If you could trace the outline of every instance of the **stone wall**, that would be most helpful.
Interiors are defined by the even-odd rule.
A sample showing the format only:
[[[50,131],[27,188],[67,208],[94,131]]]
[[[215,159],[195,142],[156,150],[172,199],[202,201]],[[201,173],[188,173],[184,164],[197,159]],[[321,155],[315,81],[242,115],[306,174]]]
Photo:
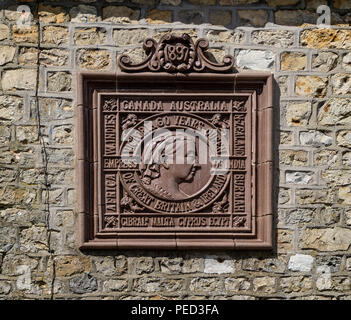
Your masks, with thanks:
[[[2,1],[0,19],[0,66],[1,78],[0,101],[0,299],[87,299],[269,299],[351,299],[351,63],[351,1],[303,0],[132,0],[28,1]],[[275,189],[276,195],[274,231],[276,242],[274,250],[265,252],[165,251],[130,251],[80,252],[77,247],[76,178],[76,73],[80,70],[116,70],[116,57],[126,51],[138,62],[142,57],[141,41],[148,36],[158,38],[168,31],[188,33],[194,37],[205,37],[210,40],[211,54],[219,60],[227,53],[235,55],[238,71],[265,70],[273,72],[277,84],[275,118]],[[316,28],[316,7],[321,4],[328,4],[332,12],[332,27],[328,29]],[[20,29],[16,25],[18,4],[29,4],[34,17],[30,29]]]

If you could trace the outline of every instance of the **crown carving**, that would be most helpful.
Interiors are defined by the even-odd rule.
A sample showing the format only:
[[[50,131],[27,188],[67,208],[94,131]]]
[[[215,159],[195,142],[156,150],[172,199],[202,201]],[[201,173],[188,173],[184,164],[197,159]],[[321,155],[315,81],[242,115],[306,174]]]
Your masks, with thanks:
[[[192,72],[229,72],[232,70],[234,63],[234,56],[226,55],[223,59],[222,63],[211,62],[205,55],[206,50],[208,49],[209,43],[207,39],[202,38],[197,40],[195,43],[188,34],[176,35],[170,33],[163,36],[159,42],[151,38],[147,38],[143,44],[143,48],[147,56],[145,60],[137,64],[132,64],[130,57],[127,55],[121,55],[118,60],[118,64],[122,71],[129,72],[140,72],[144,71],[159,72],[181,72],[185,73]]]

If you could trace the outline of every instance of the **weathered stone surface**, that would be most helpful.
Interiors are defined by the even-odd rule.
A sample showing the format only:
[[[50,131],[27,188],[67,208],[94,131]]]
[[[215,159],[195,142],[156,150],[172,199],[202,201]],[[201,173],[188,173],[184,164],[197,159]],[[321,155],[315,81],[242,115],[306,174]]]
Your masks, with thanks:
[[[301,254],[297,254],[292,256],[291,256],[289,260],[288,269],[293,271],[306,272],[310,272],[312,268],[314,260],[313,256]]]
[[[328,79],[323,77],[311,76],[298,76],[297,79],[295,89],[297,95],[301,96],[305,96],[324,97],[326,93],[328,81]]]
[[[263,30],[261,31],[256,31],[252,32],[252,34],[251,39],[252,43],[257,44],[269,46],[280,47],[278,48],[291,47],[294,43],[294,35],[291,31],[285,30]]]
[[[2,280],[0,282],[0,294],[5,294],[5,295],[9,294],[12,288],[11,286],[11,282]]]
[[[69,17],[65,11],[62,7],[46,5],[43,5],[41,2],[38,9],[39,21],[43,23],[63,23],[68,21]]]
[[[227,31],[211,30],[207,32],[206,37],[209,41],[210,42],[216,42],[233,43],[238,44],[243,42],[244,40],[244,32],[240,31]]]
[[[141,277],[143,278],[134,279],[133,283],[133,287],[135,291],[145,293],[154,293],[159,294],[160,292],[171,293],[177,292],[181,291],[184,287],[184,281],[181,279],[171,279],[157,278],[153,278]]]
[[[57,49],[51,49],[47,50],[43,50],[40,52],[39,59],[40,64],[46,66],[64,66],[68,64],[69,56],[69,51],[65,50]]]
[[[310,145],[315,147],[328,146],[332,144],[334,139],[330,136],[326,134],[321,131],[313,130],[308,130],[310,131],[300,133],[300,143],[303,145]]]
[[[335,186],[342,185],[351,184],[351,170],[323,170],[321,174],[324,181],[325,181],[329,184],[327,185],[337,185]]]
[[[183,259],[179,257],[180,258],[171,258],[163,257],[165,258],[161,258],[159,262],[160,270],[163,273],[170,274],[174,274],[181,273],[182,269],[182,267],[184,264]]]
[[[310,116],[311,116],[312,109],[311,102],[290,102],[287,104],[286,111],[286,119],[287,125],[292,126],[305,126],[308,124]]]
[[[308,184],[312,182],[313,182],[314,173],[313,172],[301,171],[287,171],[285,177],[286,183],[297,184]]]
[[[74,278],[70,280],[69,285],[71,292],[79,294],[90,293],[95,291],[98,289],[98,285],[97,280],[88,273],[84,273],[83,275],[75,277]]]
[[[156,0],[131,0],[131,2],[139,5],[150,6],[155,6],[156,4]]]
[[[43,30],[43,43],[48,44],[61,45],[68,44],[69,40],[69,36],[67,27],[53,26],[45,26]]]
[[[37,43],[38,41],[38,30],[37,26],[32,26],[29,28],[18,28],[15,24],[12,28],[12,41],[16,43]]]
[[[268,12],[265,10],[239,10],[237,11],[240,21],[240,26],[246,25],[245,26],[259,27],[263,27],[268,21]]]
[[[280,163],[285,165],[300,166],[307,166],[308,164],[308,154],[306,151],[294,150],[283,150],[281,151],[280,152],[279,161]]]
[[[74,37],[75,44],[80,45],[92,45],[103,44],[106,40],[106,29],[102,28],[79,28],[75,30]]]
[[[326,102],[326,104],[321,107],[319,111],[318,120],[319,124],[324,125],[341,125],[350,123],[351,119],[351,100],[349,99],[336,98],[332,98]]]
[[[271,294],[276,292],[276,278],[270,277],[258,277],[253,280],[253,291],[259,294]]]
[[[71,90],[72,77],[70,73],[66,72],[52,72],[48,73],[48,86],[47,84],[48,91],[54,92],[58,92],[69,91]]]
[[[330,290],[332,286],[331,276],[330,269],[328,266],[321,266],[317,268],[317,271],[318,277],[316,281],[316,286],[319,291]]]
[[[335,201],[333,193],[328,190],[312,190],[302,189],[300,190],[296,190],[296,195],[295,193],[297,203],[302,205],[307,204],[329,204],[334,202],[332,201]]]
[[[14,96],[2,95],[0,97],[0,123],[4,122],[7,123],[11,123],[16,122],[22,119],[24,114],[23,105],[23,98],[18,97]]]
[[[126,45],[139,44],[143,42],[144,40],[148,35],[148,30],[146,29],[118,29],[113,31],[113,37],[117,45],[122,45],[120,46]]]
[[[48,237],[46,228],[44,227],[32,226],[31,228],[27,228],[22,231],[21,232],[19,237],[20,246],[20,250],[25,253],[32,253],[47,252],[48,248],[48,244],[47,237]]]
[[[36,70],[26,69],[18,69],[14,70],[9,70],[4,72],[1,83],[4,91],[27,90],[34,90],[36,86],[37,75],[37,71]]]
[[[306,24],[315,24],[319,16],[316,12],[314,12],[307,10],[279,10],[274,13],[275,24],[285,26],[300,26]]]
[[[8,38],[10,34],[10,30],[8,26],[4,24],[0,24],[0,41]]]
[[[60,277],[64,277],[73,275],[74,274],[86,272],[91,272],[90,261],[88,257],[78,256],[57,256],[59,257],[55,257],[55,272],[56,276]]]
[[[306,56],[304,53],[296,52],[283,52],[281,56],[281,70],[284,71],[295,71],[304,70],[306,67]]]
[[[313,29],[311,30],[304,30],[301,34],[300,40],[302,46],[306,46],[312,48],[319,49],[336,48],[341,49],[339,48],[350,49],[351,47],[351,30],[335,29]]]
[[[0,66],[13,62],[15,56],[16,48],[12,46],[0,46]]]
[[[342,66],[345,71],[350,72],[351,70],[351,53],[348,53],[344,55],[342,61]]]
[[[336,140],[337,140],[337,144],[342,147],[351,148],[351,131],[343,130],[338,132]]]
[[[317,272],[318,272],[322,269],[327,270],[331,273],[335,273],[340,271],[342,260],[342,256],[337,256],[330,254],[332,255],[325,255],[317,256],[316,259],[316,263],[319,267],[317,268]]]
[[[307,229],[303,232],[300,244],[301,248],[306,249],[313,249],[321,251],[331,251],[348,250],[351,244],[351,230],[346,228],[338,227],[333,228],[313,229]]]
[[[137,258],[133,263],[135,266],[135,270],[136,274],[141,275],[141,274],[150,273],[154,271],[154,267],[155,268],[153,259],[150,257],[144,257],[140,258]]]
[[[223,259],[219,257],[213,255],[211,256],[206,256],[204,262],[204,273],[215,273],[219,274],[226,273],[233,273],[235,270],[234,265],[234,261],[228,258]]]
[[[273,52],[269,51],[258,50],[254,50],[248,49],[250,50],[240,50],[237,55],[236,58],[236,64],[239,68],[255,70],[270,70],[273,68],[275,56]]]
[[[351,185],[347,185],[349,186],[340,187],[339,190],[338,194],[340,203],[347,204],[345,205],[350,205],[351,203]]]
[[[38,138],[38,130],[37,126],[17,126],[16,129],[16,140],[24,144],[30,143],[34,143]]]
[[[295,208],[293,209],[284,209],[280,210],[279,215],[279,220],[283,226],[292,226],[300,224],[305,224],[311,222],[313,218],[314,209],[300,208]],[[300,194],[297,190],[296,192],[297,194],[297,199],[300,195]]]
[[[178,12],[179,21],[186,24],[201,24],[205,21],[204,20],[203,12],[196,10],[182,10]]]
[[[312,277],[299,276],[301,277],[287,277],[281,278],[280,283],[280,287],[284,293],[302,293],[307,292],[313,289],[313,282],[311,278]]]
[[[312,56],[312,69],[317,71],[324,72],[328,72],[332,70],[336,67],[337,63],[338,56],[337,54],[332,52],[322,51]]]
[[[351,76],[347,74],[336,74],[331,77],[332,89],[333,87],[333,93],[336,95],[346,95],[351,94]]]
[[[292,251],[293,249],[293,242],[294,236],[293,231],[289,230],[282,229],[278,229],[277,232],[277,238],[278,248],[278,252],[285,252]]]
[[[112,279],[105,281],[103,284],[103,291],[108,292],[118,292],[125,291],[128,287],[128,280],[122,279]]]
[[[163,10],[153,9],[149,11],[146,18],[146,21],[151,24],[158,24],[171,23],[172,21],[172,11],[167,10]]]
[[[108,22],[119,23],[132,23],[139,19],[140,15],[140,11],[139,9],[135,9],[124,6],[107,6],[109,7],[104,7],[102,11],[103,20]]]
[[[36,48],[31,47],[27,48],[28,47],[22,47],[21,49],[20,47],[18,61],[20,65],[24,65],[31,66],[37,65],[38,61],[39,54],[39,50]]]
[[[287,96],[289,91],[288,84],[288,77],[286,76],[280,76],[279,78],[278,76],[278,81],[277,81],[279,86],[280,92],[281,97],[283,97]]]
[[[110,52],[106,50],[92,49],[87,50],[83,49],[79,49],[77,53],[77,61],[78,63],[80,68],[84,69],[93,70],[105,70],[110,68],[111,60],[111,54]]]
[[[313,161],[314,165],[319,165],[317,166],[324,165],[329,165],[329,167],[337,163],[338,159],[338,155],[337,151],[331,150],[321,150],[319,151],[314,153],[314,157]]]
[[[191,292],[198,293],[209,293],[218,292],[222,290],[224,285],[222,280],[218,278],[210,277],[199,277],[191,280],[190,283],[189,289]]]
[[[221,25],[226,26],[231,24],[232,22],[232,15],[231,11],[215,10],[211,10],[209,14],[209,22],[214,25]]]
[[[291,195],[290,190],[284,189],[285,188],[281,188],[279,189],[279,193],[278,200],[279,204],[284,204],[289,203],[291,199]]]
[[[311,9],[315,10],[321,5],[328,5],[328,1],[326,0],[306,0],[306,9]]]
[[[351,166],[351,152],[347,152],[343,153],[342,157],[342,161],[343,165],[347,166]]]
[[[45,121],[60,120],[72,118],[74,114],[73,110],[72,101],[64,99],[44,98],[39,99],[40,112],[40,116],[41,120]],[[37,112],[36,111],[36,106],[33,105],[33,113]]]
[[[226,291],[241,292],[246,292],[250,289],[251,285],[249,281],[245,278],[241,277],[237,278],[226,278],[224,282],[225,288]]]
[[[77,7],[73,7],[70,11],[71,21],[76,23],[83,22],[87,22],[85,23],[91,22],[95,22],[98,20],[97,15],[97,10],[94,6],[84,5],[78,5]]]
[[[53,143],[61,144],[65,144],[69,145],[73,143],[74,140],[73,135],[73,129],[72,125],[57,125],[59,126],[54,126],[52,130],[52,137]]]

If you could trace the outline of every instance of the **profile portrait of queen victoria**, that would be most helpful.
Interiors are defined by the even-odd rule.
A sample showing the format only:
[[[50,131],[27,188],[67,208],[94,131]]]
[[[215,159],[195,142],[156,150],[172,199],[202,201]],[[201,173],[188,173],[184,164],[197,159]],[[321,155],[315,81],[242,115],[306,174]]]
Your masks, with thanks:
[[[141,180],[144,188],[156,196],[168,200],[184,200],[190,196],[181,189],[181,183],[192,183],[197,170],[201,167],[198,162],[198,156],[195,137],[189,134],[183,133],[181,134],[162,136],[155,138],[148,144],[144,148],[142,161],[139,167]]]

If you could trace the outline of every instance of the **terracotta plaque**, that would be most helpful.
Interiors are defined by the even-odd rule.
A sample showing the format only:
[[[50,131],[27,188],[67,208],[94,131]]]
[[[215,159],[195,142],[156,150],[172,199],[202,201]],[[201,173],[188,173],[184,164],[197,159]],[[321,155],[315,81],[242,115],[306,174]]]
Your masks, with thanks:
[[[169,37],[157,42],[144,41],[151,52],[146,62],[135,67],[124,57],[120,57],[120,65],[123,71],[115,74],[81,73],[79,79],[80,95],[79,99],[78,139],[80,240],[82,249],[101,248],[128,248],[132,249],[151,248],[177,249],[190,248],[213,248],[234,249],[257,248],[269,249],[272,245],[272,105],[272,78],[270,74],[245,73],[241,74],[226,72],[233,66],[229,57],[222,65],[210,64],[204,56],[199,58],[199,52],[206,48],[206,44],[193,44],[190,37]]]

